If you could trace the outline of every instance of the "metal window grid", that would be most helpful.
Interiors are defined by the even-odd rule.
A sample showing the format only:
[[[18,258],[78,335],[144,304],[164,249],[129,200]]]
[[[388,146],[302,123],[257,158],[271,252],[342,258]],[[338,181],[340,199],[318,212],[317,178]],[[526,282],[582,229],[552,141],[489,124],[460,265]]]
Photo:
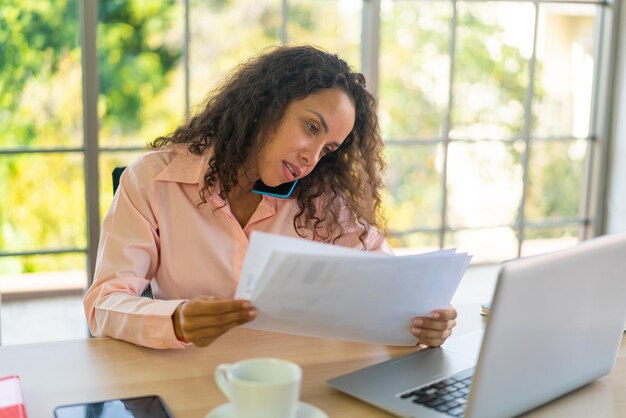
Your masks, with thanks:
[[[539,10],[543,4],[565,3],[570,4],[592,4],[598,6],[595,34],[595,62],[590,129],[592,133],[585,139],[588,144],[584,190],[584,208],[582,217],[544,220],[540,222],[529,222],[524,218],[525,196],[524,192],[515,225],[488,226],[488,228],[513,227],[518,233],[518,257],[521,253],[525,229],[547,227],[577,225],[582,226],[582,240],[603,232],[607,165],[611,119],[607,116],[613,100],[613,92],[610,86],[615,76],[615,61],[619,22],[619,2],[611,1],[576,0],[508,0],[508,2],[531,2],[535,10],[532,58],[529,67],[529,86],[525,101],[523,134],[519,137],[489,141],[510,143],[521,140],[526,143],[523,159],[524,191],[528,181],[527,171],[532,143],[539,141],[577,141],[581,138],[544,138],[530,137],[534,93],[533,89]],[[55,153],[84,153],[88,243],[87,248],[62,248],[0,253],[0,257],[74,253],[87,253],[88,282],[92,282],[100,230],[98,164],[99,154],[146,150],[144,147],[99,147],[97,108],[98,86],[98,69],[96,52],[97,0],[84,0],[80,2],[81,43],[83,74],[83,115],[84,139],[82,147],[28,148],[0,149],[0,155]],[[451,111],[454,100],[454,78],[458,3],[485,3],[503,0],[437,0],[450,3],[452,8],[450,27],[449,51],[450,59],[448,105],[444,121],[443,138],[389,138],[385,141],[388,146],[407,145],[418,146],[435,143],[443,145],[444,166],[442,173],[441,225],[437,228],[415,228],[399,231],[391,231],[391,236],[400,236],[421,232],[437,234],[440,247],[445,246],[445,233],[474,228],[453,229],[447,225],[447,149],[451,142],[477,142],[482,140],[454,139],[449,138],[451,123]],[[380,11],[381,0],[363,0],[361,47],[361,67],[368,80],[368,89],[377,96],[379,83]],[[184,14],[183,62],[184,72],[185,117],[189,116],[190,80],[189,54],[190,32],[189,21],[190,1],[183,0]],[[288,43],[287,27],[289,0],[281,0],[280,43]],[[408,2],[417,0],[395,0]]]

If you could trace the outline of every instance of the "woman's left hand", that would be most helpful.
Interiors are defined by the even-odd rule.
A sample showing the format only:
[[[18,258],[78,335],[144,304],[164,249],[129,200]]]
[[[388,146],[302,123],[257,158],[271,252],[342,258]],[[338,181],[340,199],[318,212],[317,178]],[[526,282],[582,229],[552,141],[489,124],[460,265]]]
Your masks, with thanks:
[[[430,317],[418,317],[414,318],[411,329],[411,333],[418,338],[418,344],[422,344],[431,347],[437,347],[443,344],[451,334],[453,329],[456,325],[457,311],[451,306],[447,309],[443,309],[433,310]]]

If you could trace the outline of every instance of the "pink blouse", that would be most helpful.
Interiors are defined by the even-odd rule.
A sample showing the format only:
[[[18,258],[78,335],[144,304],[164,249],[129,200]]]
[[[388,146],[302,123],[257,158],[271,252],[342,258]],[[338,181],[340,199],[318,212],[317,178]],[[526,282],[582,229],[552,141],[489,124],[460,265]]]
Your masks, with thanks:
[[[172,316],[178,305],[191,298],[213,295],[225,298],[233,297],[248,245],[250,234],[255,230],[296,237],[293,220],[298,208],[295,199],[279,199],[265,195],[246,225],[242,228],[231,212],[228,204],[218,196],[219,186],[215,185],[207,199],[207,203],[199,206],[199,194],[210,155],[208,151],[201,156],[189,153],[186,144],[170,146],[144,154],[127,167],[121,178],[120,184],[103,223],[97,258],[94,281],[86,293],[83,301],[91,333],[96,336],[107,336],[154,348],[182,348],[186,345],[175,337]],[[391,252],[387,242],[374,230],[364,239],[368,250]],[[361,248],[357,230],[348,228],[346,235],[339,240],[338,245]],[[139,296],[150,282],[155,300]]]

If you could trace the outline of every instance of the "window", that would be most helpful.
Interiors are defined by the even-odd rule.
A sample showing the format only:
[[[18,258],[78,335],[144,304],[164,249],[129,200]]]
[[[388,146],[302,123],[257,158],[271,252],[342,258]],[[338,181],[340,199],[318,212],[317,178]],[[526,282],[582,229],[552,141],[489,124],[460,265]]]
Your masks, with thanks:
[[[79,31],[78,2],[69,0],[56,5],[39,2],[4,1],[0,14],[0,97],[0,171],[0,277],[19,277],[24,273],[65,271],[64,279],[84,281],[86,264],[86,216],[82,140],[82,124],[81,51],[78,37]]]
[[[611,48],[603,43],[609,30],[610,5],[601,1],[554,1],[298,0],[261,0],[253,3],[241,0],[100,1],[96,7],[91,1],[25,2],[10,0],[0,12],[0,86],[0,234],[0,277],[52,271],[69,272],[85,283],[96,248],[87,231],[96,231],[112,197],[110,174],[114,166],[126,165],[147,147],[145,143],[170,132],[191,113],[234,65],[272,45],[310,43],[340,54],[368,76],[368,85],[379,98],[379,110],[389,168],[385,199],[391,243],[400,253],[455,246],[471,252],[478,262],[499,261],[569,246],[598,232],[593,229],[595,216],[603,209],[595,205],[599,150],[609,139],[603,136],[604,115],[597,112],[610,71],[605,68]],[[82,78],[85,66],[97,69],[99,79],[88,79],[83,97]],[[81,21],[98,14],[98,25],[85,24],[81,43]],[[87,196],[98,196],[98,210],[90,207]]]
[[[395,247],[437,247],[458,246],[473,253],[477,262],[499,261],[553,250],[572,245],[587,236],[593,215],[589,209],[593,149],[607,138],[599,138],[593,121],[592,104],[600,100],[595,82],[600,62],[599,42],[606,5],[581,3],[456,1],[445,2],[381,0],[380,5],[380,89],[381,117],[390,165],[388,208],[392,232],[390,240]]]

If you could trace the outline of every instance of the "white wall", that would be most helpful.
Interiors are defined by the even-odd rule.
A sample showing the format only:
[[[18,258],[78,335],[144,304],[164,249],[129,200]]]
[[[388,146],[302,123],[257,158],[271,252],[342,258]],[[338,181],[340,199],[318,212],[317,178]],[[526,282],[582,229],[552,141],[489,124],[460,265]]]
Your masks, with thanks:
[[[626,231],[626,27],[620,24],[616,66],[616,77],[612,129],[614,141],[609,159],[608,186],[608,196],[606,232],[611,233]],[[626,22],[626,7],[621,7],[621,17],[620,22]]]

